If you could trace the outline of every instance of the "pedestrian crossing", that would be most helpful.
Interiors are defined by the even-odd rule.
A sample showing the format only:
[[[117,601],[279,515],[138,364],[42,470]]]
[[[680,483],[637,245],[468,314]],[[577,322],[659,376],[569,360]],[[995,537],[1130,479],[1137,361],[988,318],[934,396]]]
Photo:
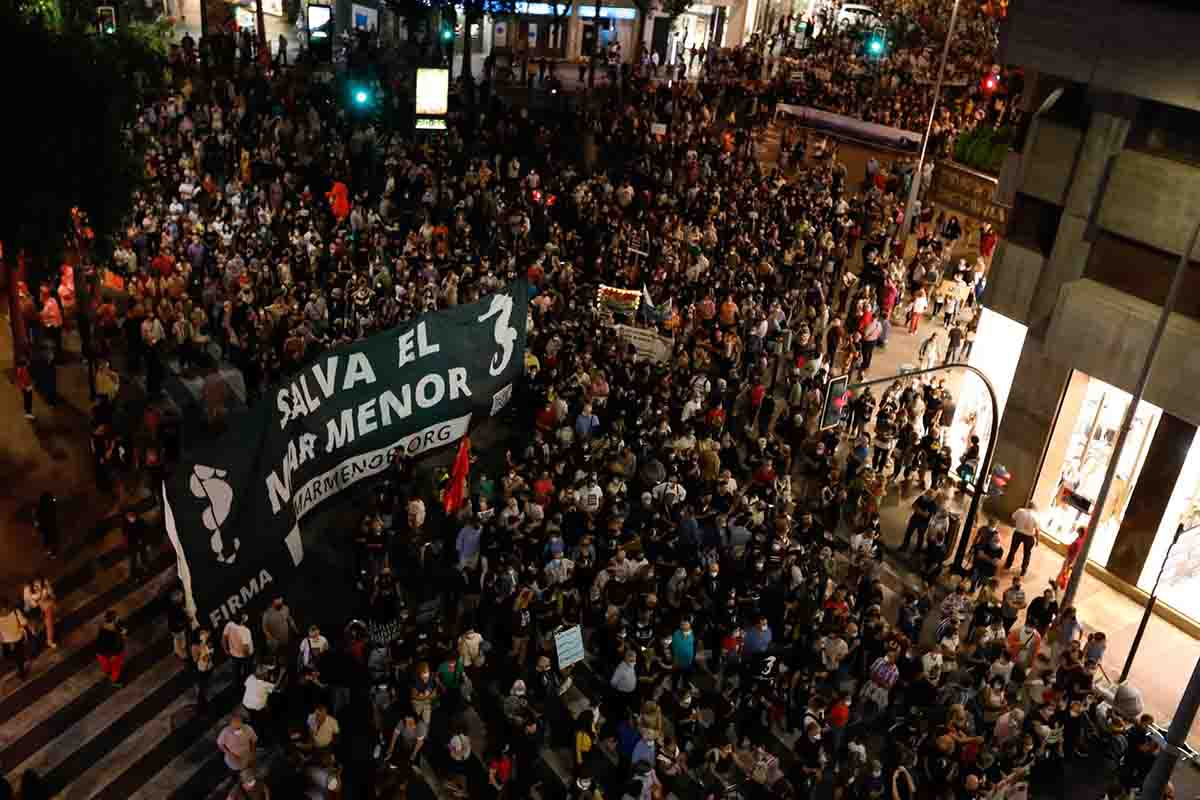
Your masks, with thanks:
[[[150,579],[131,581],[127,556],[116,537],[101,524],[89,540],[100,552],[89,558],[79,557],[56,583],[60,598],[59,649],[38,651],[23,679],[8,664],[0,679],[0,772],[15,783],[26,769],[42,774],[56,797],[66,800],[109,800],[224,797],[230,787],[230,775],[214,743],[217,735],[243,694],[228,663],[219,663],[210,686],[211,712],[198,709],[191,675],[174,653],[172,638],[166,626],[166,604],[177,579],[171,553],[165,546],[155,555]],[[486,720],[503,727],[497,708],[508,686],[498,685],[477,690],[475,706],[462,717],[473,744],[473,772],[486,775],[486,760],[505,731],[489,729]],[[574,753],[563,731],[556,731],[541,753],[533,800],[549,800],[566,795],[574,776]],[[114,609],[129,629],[122,687],[112,686],[96,665],[94,642],[105,610]],[[567,709],[563,724],[598,705],[607,716],[608,679],[591,658],[572,670],[572,685],[561,698]],[[418,800],[451,800],[439,775],[440,765],[430,758],[414,775],[408,792]],[[759,741],[785,765],[792,759],[789,736],[773,729]],[[693,680],[702,691],[716,691],[714,679],[698,669]],[[259,766],[269,769],[283,760],[268,747]],[[601,745],[615,771],[618,757]]]
[[[15,786],[26,769],[41,773],[55,797],[70,800],[187,797],[205,800],[228,773],[221,768],[197,781],[196,773],[213,764],[215,732],[224,719],[196,713],[190,677],[173,651],[172,638],[165,625],[165,602],[177,580],[170,553],[157,554],[150,579],[131,582],[127,557],[115,540],[104,547],[98,555],[74,565],[56,584],[59,595],[58,649],[33,652],[27,676],[20,678],[12,664],[6,664],[0,683],[0,769]],[[101,674],[95,658],[95,639],[105,611],[115,610],[129,631],[120,688]],[[241,696],[233,685],[232,669],[220,671],[211,687],[225,703],[214,703],[215,708],[229,710]]]
[[[34,769],[46,779],[55,797],[65,800],[148,800],[172,797],[205,799],[223,797],[231,786],[229,773],[215,745],[216,736],[242,695],[230,664],[219,665],[210,686],[212,713],[198,710],[191,677],[173,651],[172,638],[165,625],[165,606],[176,577],[168,552],[158,556],[154,577],[138,584],[128,580],[128,565],[119,551],[106,550],[87,565],[85,578],[70,572],[59,585],[70,589],[62,597],[61,648],[38,653],[25,680],[7,672],[0,685],[0,771],[15,783],[26,769]],[[105,609],[115,608],[129,630],[122,687],[112,686],[95,665],[94,639]],[[533,799],[547,800],[565,795],[573,778],[573,756],[570,748],[548,745],[542,753]],[[584,663],[573,671],[573,685],[562,697],[571,718],[602,702],[608,682]],[[470,709],[464,716],[474,750],[475,772],[484,774],[490,739],[503,733],[488,730],[480,714]],[[427,761],[415,773],[408,792],[417,798],[450,799],[438,773]],[[268,749],[263,764],[276,764],[280,759]],[[615,768],[616,754],[608,753]]]

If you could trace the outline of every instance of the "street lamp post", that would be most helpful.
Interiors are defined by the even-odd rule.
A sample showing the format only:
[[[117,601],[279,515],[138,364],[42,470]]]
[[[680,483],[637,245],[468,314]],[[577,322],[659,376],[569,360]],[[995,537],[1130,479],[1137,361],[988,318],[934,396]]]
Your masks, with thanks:
[[[868,386],[936,372],[958,369],[967,370],[980,378],[987,390],[992,407],[990,431],[986,447],[975,477],[975,486],[967,514],[964,520],[951,566],[956,571],[962,571],[971,531],[977,518],[990,471],[994,451],[998,436],[1000,409],[996,392],[992,383],[980,369],[965,363],[953,363],[870,380],[851,385],[851,390]]]
[[[263,0],[256,0],[255,6],[257,35],[260,57],[260,63],[269,64],[270,60],[269,46],[267,40],[263,4]]]
[[[922,142],[918,163],[912,177],[903,222],[902,233],[907,236],[912,230],[916,205],[921,182],[923,168],[927,153],[930,138],[940,99],[948,55],[956,24],[960,0],[954,0],[949,26],[944,44],[925,133]]]
[[[1197,530],[1200,526],[1194,526],[1185,529],[1184,524],[1179,524],[1171,542],[1168,547],[1150,594],[1147,600],[1146,606],[1119,678],[1119,683],[1127,680],[1142,639],[1156,604],[1158,587],[1173,549],[1184,534]]]

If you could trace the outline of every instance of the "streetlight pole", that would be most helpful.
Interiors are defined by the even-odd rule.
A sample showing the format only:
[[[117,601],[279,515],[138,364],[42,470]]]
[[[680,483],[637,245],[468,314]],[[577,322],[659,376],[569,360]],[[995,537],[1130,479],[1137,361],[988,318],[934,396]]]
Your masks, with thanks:
[[[267,42],[263,5],[263,0],[256,0],[255,6],[256,14],[257,37],[259,49],[259,57],[260,63],[269,64],[270,60],[269,46]]]
[[[974,491],[962,527],[951,567],[956,571],[962,571],[962,566],[970,539],[970,534],[978,515],[980,505],[985,491],[998,434],[1000,411],[997,394],[993,385],[986,375],[979,369],[966,363],[952,363],[934,367],[865,381],[851,385],[849,389],[857,389],[873,385],[936,372],[958,369],[967,370],[981,379],[987,390],[992,407],[990,432],[984,454],[976,473]]]
[[[1200,659],[1198,659],[1188,684],[1167,732],[1166,739],[1166,746],[1159,751],[1152,768],[1145,780],[1138,795],[1139,800],[1160,800],[1180,755],[1180,750],[1185,744],[1191,726],[1200,707]]]
[[[922,178],[922,173],[933,125],[935,121],[940,99],[949,50],[956,24],[960,0],[954,0],[953,8],[941,57],[925,134],[923,138],[918,163],[912,177],[903,221],[902,232],[906,236],[912,231],[917,200]]]
[[[1090,549],[1111,488],[1124,446],[1143,395],[1164,333],[1181,289],[1184,277],[1188,270],[1189,259],[1200,237],[1200,222],[1198,220],[1180,256],[1130,402],[1125,412],[1100,489],[1092,505],[1081,551],[1077,557],[1077,566],[1071,571],[1068,586],[1061,602],[1060,608],[1072,607],[1082,576],[1085,572]]]
[[[1135,657],[1146,629],[1151,618],[1157,601],[1157,590],[1173,549],[1184,534],[1196,530],[1197,526],[1185,529],[1183,524],[1179,524],[1162,562],[1152,589],[1147,601],[1145,609],[1122,670],[1118,682],[1123,682],[1128,678]]]

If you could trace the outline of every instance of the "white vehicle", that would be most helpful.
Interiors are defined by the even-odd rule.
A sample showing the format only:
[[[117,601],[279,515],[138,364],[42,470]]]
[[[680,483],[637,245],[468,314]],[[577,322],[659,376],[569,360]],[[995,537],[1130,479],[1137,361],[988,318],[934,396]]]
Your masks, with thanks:
[[[880,14],[870,5],[848,3],[841,6],[837,14],[836,21],[837,28],[848,28],[860,26],[870,26],[880,23]]]

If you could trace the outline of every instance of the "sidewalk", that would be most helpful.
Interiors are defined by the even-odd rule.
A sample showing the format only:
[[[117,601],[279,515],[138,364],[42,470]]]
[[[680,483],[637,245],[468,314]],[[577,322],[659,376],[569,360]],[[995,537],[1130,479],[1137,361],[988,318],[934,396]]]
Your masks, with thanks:
[[[1200,642],[1156,614],[1149,624],[1130,675],[1130,682],[1142,692],[1146,709],[1163,725],[1172,718],[1200,653]],[[1091,575],[1084,574],[1076,600],[1079,618],[1087,631],[1103,630],[1108,638],[1108,647],[1101,667],[1114,683],[1119,676],[1145,607]],[[886,350],[877,350],[868,377],[873,378],[898,373],[901,364],[916,363],[916,351],[934,323],[923,324],[915,336],[894,329]],[[893,492],[885,499],[881,513],[884,531],[883,542],[890,547],[898,547],[907,524],[911,504],[917,497],[916,491]],[[1040,593],[1058,573],[1063,557],[1048,545],[1042,544],[1034,549],[1025,585],[1028,594]],[[889,558],[896,584],[892,589],[916,585],[917,580],[903,564]],[[1012,532],[1007,520],[999,519],[1006,555]],[[1200,747],[1200,721],[1192,726],[1189,743]],[[955,495],[964,518],[969,496]],[[1003,586],[1007,585],[1010,572],[1002,570],[999,576]],[[1019,569],[1019,556],[1013,567]]]
[[[6,556],[0,560],[0,590],[6,597],[17,598],[25,582],[40,574],[51,579],[90,558],[92,547],[82,547],[100,518],[114,506],[114,498],[100,496],[96,489],[90,449],[90,404],[85,371],[79,357],[78,335],[65,334],[63,364],[58,370],[59,403],[55,409],[48,408],[40,394],[34,397],[35,422],[24,420],[21,395],[15,386],[11,327],[7,313],[0,313],[0,367],[4,376],[4,390],[0,394],[0,483],[6,489],[0,496],[0,546]],[[40,494],[51,490],[58,499],[59,542],[60,558],[51,561],[43,551],[39,533],[33,525],[33,512]]]

